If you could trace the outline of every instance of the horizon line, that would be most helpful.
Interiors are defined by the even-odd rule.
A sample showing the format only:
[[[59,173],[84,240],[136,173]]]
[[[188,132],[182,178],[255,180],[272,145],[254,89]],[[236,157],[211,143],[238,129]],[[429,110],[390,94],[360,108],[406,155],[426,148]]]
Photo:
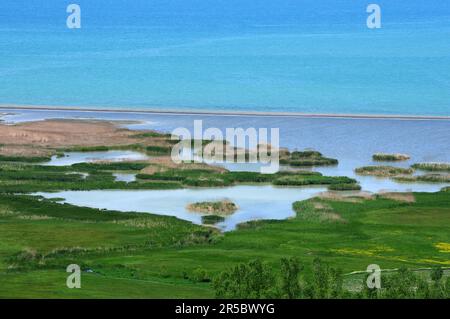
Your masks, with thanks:
[[[416,115],[388,114],[377,114],[357,113],[353,114],[349,113],[318,113],[296,112],[255,111],[231,111],[202,110],[194,109],[189,110],[171,109],[161,109],[157,108],[145,109],[138,108],[130,110],[122,108],[105,108],[74,106],[54,106],[30,105],[0,104],[0,110],[11,109],[25,110],[56,111],[100,112],[111,113],[137,113],[150,114],[173,115],[197,115],[220,116],[239,116],[262,117],[288,117],[311,118],[323,118],[346,119],[386,119],[409,120],[450,120],[450,116]]]

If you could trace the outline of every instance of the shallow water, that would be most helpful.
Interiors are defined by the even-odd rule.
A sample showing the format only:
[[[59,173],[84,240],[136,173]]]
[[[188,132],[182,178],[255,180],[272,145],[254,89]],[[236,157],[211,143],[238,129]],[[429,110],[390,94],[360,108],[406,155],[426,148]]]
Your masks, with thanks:
[[[327,189],[323,187],[293,188],[276,187],[268,185],[258,186],[241,185],[227,188],[201,189],[159,190],[110,190],[88,191],[66,191],[54,193],[35,193],[48,198],[65,198],[65,202],[75,205],[128,212],[132,211],[172,216],[201,225],[201,218],[203,214],[190,212],[186,209],[187,204],[204,201],[215,201],[228,199],[235,203],[239,208],[233,215],[226,217],[224,222],[217,224],[220,229],[227,231],[235,229],[237,224],[252,220],[269,219],[281,220],[293,216],[292,203],[296,201],[307,199]]]
[[[53,156],[50,161],[41,165],[56,166],[69,166],[73,164],[89,162],[110,161],[108,162],[131,161],[145,160],[149,158],[145,154],[133,151],[114,150],[114,151],[87,152],[68,152],[64,154],[64,157]]]
[[[225,132],[225,128],[280,128],[280,145],[291,150],[310,148],[320,151],[326,156],[339,159],[339,165],[335,166],[311,168],[329,176],[349,176],[357,179],[365,191],[377,192],[381,190],[396,191],[419,191],[434,192],[449,184],[419,183],[398,183],[389,179],[354,175],[354,168],[370,165],[388,165],[406,167],[418,162],[450,162],[450,120],[423,120],[323,118],[255,116],[205,115],[167,114],[153,114],[138,112],[106,112],[74,110],[23,110],[11,108],[3,111],[8,114],[2,117],[8,123],[17,123],[49,119],[77,118],[119,121],[134,121],[134,123],[127,123],[120,125],[133,130],[150,129],[169,132],[178,127],[185,127],[193,131],[193,120],[203,120],[203,130],[214,126]],[[410,160],[399,162],[373,162],[372,155],[378,152],[404,153],[412,156]],[[235,171],[259,171],[261,166],[257,164],[226,163],[222,166]]]
[[[218,128],[223,132],[228,128],[280,128],[280,145],[292,150],[297,149],[313,148],[330,157],[338,158],[340,162],[337,168],[340,175],[346,175],[356,167],[377,163],[372,161],[371,156],[378,152],[386,152],[405,153],[411,156],[410,160],[392,164],[402,166],[408,166],[413,163],[435,161],[450,162],[450,120],[421,120],[329,118],[319,118],[260,116],[207,115],[167,114],[154,114],[135,112],[51,110],[27,110],[10,108],[2,111],[9,114],[3,116],[4,121],[11,124],[48,119],[100,119],[112,121],[134,121],[134,123],[124,123],[120,126],[135,130],[150,129],[165,132],[170,132],[176,128],[182,127],[189,129],[192,133],[194,120],[203,120],[203,130],[210,128]]]
[[[136,174],[126,173],[114,173],[113,176],[115,177],[115,181],[120,181],[129,183],[132,182],[136,181]]]
[[[3,116],[6,122],[15,123],[53,118],[85,118],[121,121],[137,121],[121,125],[130,129],[150,129],[168,132],[177,127],[185,127],[192,130],[193,120],[202,119],[205,128],[216,127],[224,131],[228,127],[280,128],[280,145],[291,150],[309,148],[316,149],[325,155],[339,159],[339,165],[312,169],[331,176],[348,176],[358,179],[364,191],[376,192],[383,191],[403,191],[434,192],[449,184],[398,183],[389,179],[354,175],[354,168],[367,165],[390,165],[407,167],[416,162],[435,161],[450,162],[450,120],[420,120],[364,119],[238,116],[176,115],[138,113],[69,111],[53,110],[23,110],[11,109],[4,111],[10,114]],[[240,208],[237,212],[218,225],[224,231],[232,230],[240,223],[251,220],[262,219],[283,219],[293,216],[292,202],[309,198],[324,190],[324,187],[293,188],[280,188],[265,185],[263,186],[238,186],[226,188],[202,189],[164,190],[62,192],[58,193],[42,194],[46,197],[64,197],[70,204],[123,211],[138,211],[173,216],[196,223],[201,224],[201,215],[187,211],[186,206],[190,203],[201,201],[210,201],[228,198],[237,204]],[[54,158],[47,165],[69,165],[86,161],[105,160],[144,159],[142,154],[130,151],[111,151],[107,152],[71,153],[65,158]],[[371,156],[378,152],[405,153],[411,155],[411,160],[394,163],[373,162]],[[258,171],[261,165],[225,164],[227,169]],[[131,176],[115,176],[120,179],[127,179]]]

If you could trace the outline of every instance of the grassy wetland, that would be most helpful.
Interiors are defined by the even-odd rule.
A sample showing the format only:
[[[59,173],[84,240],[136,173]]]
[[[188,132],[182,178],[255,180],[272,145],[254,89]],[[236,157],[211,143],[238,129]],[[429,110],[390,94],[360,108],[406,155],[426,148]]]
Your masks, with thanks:
[[[405,161],[410,159],[410,156],[406,154],[394,153],[391,154],[387,153],[377,153],[373,155],[372,158],[375,161]]]
[[[424,163],[420,164],[415,164],[408,168],[388,166],[367,166],[354,169],[357,175],[368,176],[372,176],[386,178],[390,178],[395,181],[407,183],[421,182],[426,183],[450,183],[450,175],[447,170],[449,164],[445,163]],[[415,174],[416,170],[425,172],[420,174]]]
[[[410,175],[414,173],[414,169],[410,168],[405,168],[389,166],[364,166],[366,167],[362,167],[355,169],[356,174],[363,175],[383,177],[392,177],[400,175]]]
[[[356,198],[335,200],[315,199],[294,203],[296,217],[285,221],[261,221],[244,224],[238,231],[222,234],[212,229],[207,229],[174,218],[82,208],[23,195],[0,195],[2,248],[1,253],[2,296],[42,297],[213,297],[216,293],[210,282],[222,272],[242,262],[261,258],[273,270],[279,269],[279,259],[288,256],[299,257],[305,264],[304,276],[309,279],[313,272],[310,265],[315,258],[320,258],[346,274],[363,270],[371,263],[376,263],[387,269],[410,268],[427,274],[427,270],[437,266],[443,267],[447,276],[446,267],[450,267],[448,256],[450,244],[448,227],[450,192],[442,192],[434,194],[422,193],[413,194],[414,202],[378,197],[368,199]],[[64,289],[65,266],[76,261],[87,272],[83,273],[83,289],[77,290]],[[348,289],[358,289],[362,284],[357,275],[345,275],[344,282]]]
[[[311,150],[306,150],[304,151],[295,151],[291,152],[287,151],[280,154],[280,164],[296,167],[324,166],[332,166],[338,164],[338,160],[333,158],[326,157],[321,153],[317,151]]]
[[[363,285],[366,266],[378,263],[385,271],[383,277],[389,285],[377,297],[449,297],[450,255],[450,192],[447,188],[435,193],[405,193],[363,194],[356,179],[344,176],[326,176],[318,172],[302,170],[284,171],[269,175],[251,172],[235,172],[201,163],[172,163],[166,152],[173,143],[168,135],[155,132],[135,132],[118,128],[111,123],[82,121],[48,121],[48,123],[29,123],[0,129],[0,155],[5,158],[0,164],[0,297],[57,298],[206,298],[220,297],[341,298],[347,297],[372,298]],[[125,212],[76,206],[62,202],[60,198],[46,198],[30,194],[37,192],[56,192],[66,190],[154,190],[219,188],[245,184],[284,187],[305,187],[320,185],[328,187],[329,193],[292,203],[293,217],[282,220],[255,220],[240,224],[235,231],[224,232],[173,217],[139,212]],[[48,166],[32,158],[36,156],[48,158],[66,152],[108,151],[113,149],[136,150],[149,156],[149,160],[110,162],[98,161],[62,166]],[[258,269],[268,274],[267,291],[263,289],[250,296],[227,288],[236,281],[234,267],[240,267],[249,273],[245,280],[252,280]],[[328,165],[338,163],[312,150],[309,154],[292,152],[284,156],[290,166]],[[282,274],[300,261],[303,268],[298,277],[299,290],[292,294],[285,294]],[[66,266],[75,263],[82,268],[82,289],[66,289]],[[321,296],[322,287],[313,286],[317,276],[343,282],[339,292]],[[361,170],[362,174],[379,174],[384,177],[412,176],[414,168],[405,168],[401,172],[380,167]],[[202,219],[206,225],[222,221],[218,207]],[[403,296],[394,293],[398,280],[412,283]],[[132,182],[116,181],[115,173],[136,174],[136,180]],[[208,210],[215,202],[196,203]],[[10,145],[10,136],[24,137]],[[426,293],[418,294],[418,286],[427,287]]]
[[[450,163],[419,163],[412,165],[412,169],[413,168],[426,171],[447,172],[450,172]]]

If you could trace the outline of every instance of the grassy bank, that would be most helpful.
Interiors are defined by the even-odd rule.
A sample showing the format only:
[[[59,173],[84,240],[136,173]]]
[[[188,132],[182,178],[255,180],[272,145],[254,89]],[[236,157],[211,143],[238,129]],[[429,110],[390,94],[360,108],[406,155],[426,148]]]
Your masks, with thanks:
[[[51,156],[14,156],[0,155],[0,162],[16,162],[35,163],[42,163],[47,162],[51,160]]]
[[[450,192],[415,193],[413,203],[379,197],[375,199],[337,200],[314,199],[295,203],[296,218],[280,221],[260,221],[244,224],[236,231],[219,235],[210,230],[168,217],[110,212],[59,204],[26,196],[0,195],[0,277],[2,281],[0,296],[45,297],[129,297],[133,296],[148,297],[212,297],[214,292],[210,282],[223,271],[239,263],[259,258],[275,269],[280,269],[279,259],[285,257],[299,257],[305,266],[304,275],[307,279],[312,273],[311,264],[318,257],[344,273],[363,270],[370,264],[377,264],[384,268],[394,269],[404,266],[415,269],[436,266],[450,266],[448,257],[450,244]],[[64,268],[72,262],[94,272],[82,274],[83,289],[79,290],[65,289]],[[346,280],[351,282],[352,276],[345,276]]]

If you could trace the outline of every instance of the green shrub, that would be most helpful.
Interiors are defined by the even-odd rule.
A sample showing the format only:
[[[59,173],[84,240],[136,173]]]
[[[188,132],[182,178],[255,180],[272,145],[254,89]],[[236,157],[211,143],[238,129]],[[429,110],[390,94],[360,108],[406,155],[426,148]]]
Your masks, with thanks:
[[[377,153],[373,155],[372,158],[375,161],[404,161],[410,159],[410,156],[405,154],[397,154],[399,153],[391,154],[381,153]]]
[[[208,273],[205,269],[201,268],[198,268],[194,270],[192,276],[192,280],[196,282],[210,282],[211,280],[209,276],[208,277]]]
[[[168,155],[171,153],[172,147],[168,146],[148,146],[144,149],[146,149],[147,153],[157,155]]]
[[[66,152],[99,152],[108,151],[113,149],[113,147],[105,146],[78,146],[80,147],[75,147],[67,148],[62,151]]]
[[[71,165],[72,168],[80,170],[95,171],[104,170],[111,171],[115,170],[126,171],[133,171],[142,170],[150,164],[146,163],[126,162],[112,162],[110,163],[78,163]]]
[[[168,133],[149,132],[148,132],[144,132],[146,133],[140,133],[130,136],[133,138],[171,138],[172,134]]]
[[[351,184],[333,184],[328,186],[329,191],[330,190],[337,191],[357,191],[361,190],[361,186],[359,184],[353,183]]]
[[[222,298],[233,299],[237,298],[250,299],[259,299],[272,297],[276,294],[275,289],[276,278],[272,269],[266,264],[257,259],[248,263],[243,263],[221,273],[214,279],[213,284],[217,298]]]

